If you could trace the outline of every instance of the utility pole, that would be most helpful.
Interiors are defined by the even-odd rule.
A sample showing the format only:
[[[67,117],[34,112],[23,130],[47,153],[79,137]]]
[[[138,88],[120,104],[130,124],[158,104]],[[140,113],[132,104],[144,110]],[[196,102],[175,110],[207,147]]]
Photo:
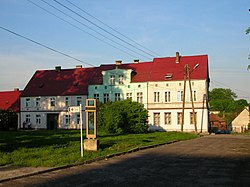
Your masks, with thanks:
[[[186,64],[184,68],[184,83],[183,98],[182,113],[181,130],[182,132],[183,130],[184,124],[184,120],[185,104],[186,86],[186,79],[188,79],[189,83],[190,97],[192,105],[192,113],[194,121],[195,132],[197,133],[197,121],[194,108],[193,96],[192,89],[191,81],[190,76],[190,69],[188,64]],[[195,66],[194,69],[198,67],[199,66]]]
[[[183,132],[184,122],[184,116],[185,102],[185,97],[186,87],[186,83],[187,73],[188,65],[186,64],[184,68],[184,87],[182,99],[183,103],[182,108],[182,114],[181,129],[182,133]]]

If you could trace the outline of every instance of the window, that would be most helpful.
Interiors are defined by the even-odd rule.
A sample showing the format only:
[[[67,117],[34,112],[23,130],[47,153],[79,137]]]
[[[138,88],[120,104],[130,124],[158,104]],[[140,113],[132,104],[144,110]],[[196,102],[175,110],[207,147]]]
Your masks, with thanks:
[[[25,119],[26,123],[30,123],[31,122],[31,118],[30,114],[26,114],[25,117]]]
[[[50,106],[54,106],[53,107],[56,105],[55,98],[56,97],[51,97],[50,100]]]
[[[193,116],[193,112],[190,112],[190,124],[195,124],[196,121],[197,123],[197,113],[195,112]]]
[[[154,123],[154,125],[159,126],[160,124],[160,113],[153,113]]]
[[[77,114],[77,124],[80,124],[80,114]]]
[[[177,91],[177,101],[179,102],[183,101],[183,91]]]
[[[115,76],[114,75],[110,75],[109,84],[111,85],[115,85]]]
[[[41,124],[41,116],[42,115],[38,114],[36,116],[36,124],[39,124],[37,125]]]
[[[109,94],[108,93],[104,93],[104,103],[107,103],[109,99]]]
[[[154,102],[159,102],[160,98],[159,97],[160,93],[158,92],[154,92]]]
[[[94,99],[99,100],[99,94],[94,94]]]
[[[197,91],[192,91],[193,95],[193,100],[194,102],[197,101]],[[190,100],[191,102],[191,97]]]
[[[177,123],[179,126],[182,122],[182,112],[178,112],[177,115]]]
[[[132,101],[132,93],[126,93],[126,99],[131,99]]]
[[[165,125],[171,125],[171,114],[172,113],[169,112],[165,113]]]
[[[67,108],[70,104],[69,103],[69,97],[65,97],[65,105]]]
[[[171,92],[170,91],[166,91],[165,94],[165,102],[170,102],[171,101],[170,97],[171,99]]]
[[[70,115],[65,115],[65,124],[68,125],[70,124]]]
[[[31,99],[30,98],[26,98],[25,102],[25,106],[28,107],[32,106],[31,105]]]
[[[123,82],[124,78],[123,75],[119,75],[119,76],[118,80],[119,84],[124,84],[124,80]]]
[[[40,107],[41,103],[41,97],[40,99],[39,97],[35,99],[35,105],[36,107]]]
[[[81,106],[79,105],[82,104],[82,97],[77,97],[76,100],[77,104],[76,102],[77,106]]]
[[[115,101],[120,101],[121,100],[120,93],[115,93]]]
[[[137,102],[142,103],[143,101],[143,93],[142,92],[138,92],[137,95]]]

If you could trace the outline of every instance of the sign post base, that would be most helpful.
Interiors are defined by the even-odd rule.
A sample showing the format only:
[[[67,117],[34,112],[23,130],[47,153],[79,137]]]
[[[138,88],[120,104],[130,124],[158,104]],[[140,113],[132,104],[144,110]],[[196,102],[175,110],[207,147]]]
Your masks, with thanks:
[[[99,140],[95,139],[84,139],[84,150],[93,151],[97,151],[99,146]]]

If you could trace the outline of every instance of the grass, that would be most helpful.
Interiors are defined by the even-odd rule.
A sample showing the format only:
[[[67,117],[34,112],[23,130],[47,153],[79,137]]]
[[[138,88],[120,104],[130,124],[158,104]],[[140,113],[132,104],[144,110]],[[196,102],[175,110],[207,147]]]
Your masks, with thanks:
[[[84,157],[80,158],[80,132],[77,130],[60,130],[56,131],[20,131],[0,132],[0,165],[27,166],[37,167],[39,166],[50,167],[83,162],[90,159],[115,153],[129,150],[133,148],[167,142],[175,140],[186,140],[199,137],[197,135],[189,133],[171,132],[152,132],[145,134],[114,135],[107,134],[100,132],[98,134],[98,138],[100,142],[99,150],[95,152],[88,151],[84,151]]]

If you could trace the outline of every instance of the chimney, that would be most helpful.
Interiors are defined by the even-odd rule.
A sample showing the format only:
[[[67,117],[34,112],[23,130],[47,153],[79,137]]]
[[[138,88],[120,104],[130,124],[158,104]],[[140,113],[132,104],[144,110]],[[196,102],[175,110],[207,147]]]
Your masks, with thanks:
[[[115,63],[117,65],[121,65],[122,64],[122,60],[116,60]]]
[[[76,69],[82,68],[82,65],[76,65]]]
[[[139,63],[139,59],[134,59],[134,64],[135,64]]]
[[[55,69],[58,73],[59,72],[61,71],[61,66],[56,66]]]
[[[176,52],[176,63],[178,64],[180,61],[180,57],[179,52]]]

